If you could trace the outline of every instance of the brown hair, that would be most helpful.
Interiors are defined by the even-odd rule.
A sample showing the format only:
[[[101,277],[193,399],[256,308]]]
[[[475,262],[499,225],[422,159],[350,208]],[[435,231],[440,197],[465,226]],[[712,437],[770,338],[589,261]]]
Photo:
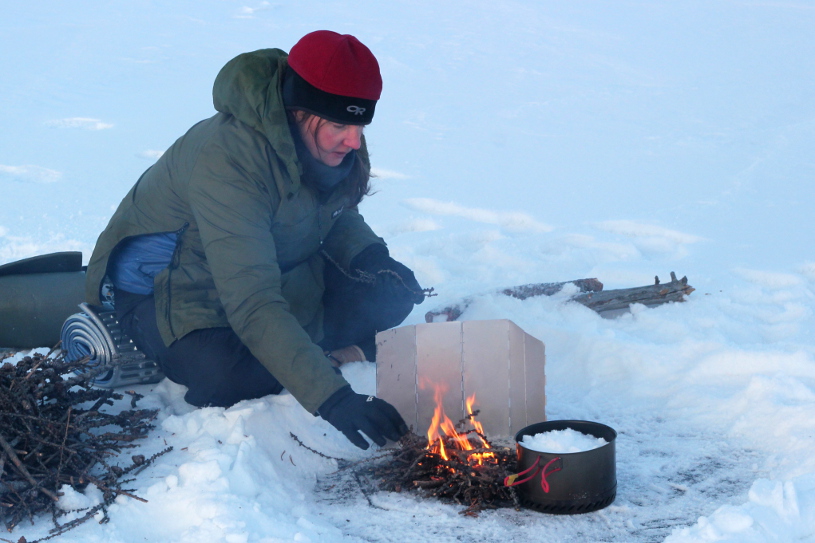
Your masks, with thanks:
[[[371,193],[370,179],[372,176],[370,171],[370,167],[366,162],[362,160],[361,153],[357,152],[355,155],[355,161],[347,177],[341,183],[338,188],[349,200],[351,206],[355,206],[360,203],[363,198]],[[290,110],[289,113],[292,121],[296,124],[306,124],[314,116],[318,117],[318,121],[313,132],[314,144],[319,147],[317,140],[319,132],[325,124],[332,122],[313,113],[304,111],[302,118],[298,121],[294,111]]]

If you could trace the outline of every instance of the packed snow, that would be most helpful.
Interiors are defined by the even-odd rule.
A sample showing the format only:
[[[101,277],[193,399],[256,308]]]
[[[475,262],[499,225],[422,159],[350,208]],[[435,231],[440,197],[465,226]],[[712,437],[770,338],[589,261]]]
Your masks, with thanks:
[[[590,451],[609,443],[603,438],[587,435],[571,428],[567,428],[562,430],[553,430],[530,435],[524,435],[519,442],[524,448],[533,451],[555,453],[576,453]]]
[[[616,429],[618,496],[611,506],[587,515],[557,516],[507,508],[464,518],[460,507],[404,493],[372,492],[329,457],[358,461],[377,453],[359,451],[323,420],[304,411],[288,394],[243,402],[229,409],[194,409],[183,401],[183,388],[168,381],[140,388],[141,406],[160,409],[157,426],[138,451],[146,455],[174,447],[128,485],[148,503],[121,496],[109,509],[109,523],[88,522],[57,539],[64,542],[304,542],[505,541],[750,542],[815,540],[815,262],[812,211],[815,200],[815,67],[815,4],[809,1],[716,0],[605,2],[436,1],[204,0],[196,2],[5,2],[0,11],[0,188],[0,264],[54,251],[81,250],[86,260],[117,204],[144,170],[192,124],[212,114],[211,85],[222,64],[242,52],[268,47],[288,49],[308,31],[325,28],[356,35],[378,55],[385,85],[374,123],[366,129],[378,191],[361,204],[362,213],[399,259],[414,269],[420,282],[440,294],[417,307],[405,324],[420,323],[426,310],[475,296],[463,319],[508,318],[546,344],[547,418],[599,421]],[[490,293],[512,285],[596,277],[610,290],[667,281],[671,270],[697,288],[685,302],[645,309],[643,305],[611,320],[568,300],[576,289],[523,301]],[[375,365],[363,361],[342,370],[358,392],[375,392]],[[52,519],[39,516],[3,537],[14,541],[47,537]],[[97,503],[101,493],[91,487],[82,494],[65,488],[61,504],[66,511]]]

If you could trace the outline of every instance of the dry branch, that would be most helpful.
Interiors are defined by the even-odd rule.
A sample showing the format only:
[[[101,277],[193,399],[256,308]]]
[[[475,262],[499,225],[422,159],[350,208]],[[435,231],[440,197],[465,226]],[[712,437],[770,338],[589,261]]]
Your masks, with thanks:
[[[9,532],[25,518],[33,522],[35,515],[49,512],[56,523],[52,535],[41,540],[49,539],[83,522],[100,510],[106,513],[106,506],[121,494],[142,500],[121,487],[120,477],[136,468],[142,468],[168,449],[147,459],[140,455],[132,456],[133,465],[126,468],[108,464],[109,460],[126,448],[135,447],[134,441],[146,436],[158,411],[130,409],[112,415],[99,410],[125,397],[109,389],[95,389],[90,386],[94,372],[74,373],[84,362],[66,363],[60,355],[52,356],[36,354],[23,358],[15,364],[5,361],[0,368],[0,507],[0,517]],[[79,519],[60,525],[57,519],[65,513],[57,507],[61,487],[66,484],[81,492],[89,484],[95,484],[102,492],[104,501]],[[139,395],[129,393],[132,397],[131,408]]]

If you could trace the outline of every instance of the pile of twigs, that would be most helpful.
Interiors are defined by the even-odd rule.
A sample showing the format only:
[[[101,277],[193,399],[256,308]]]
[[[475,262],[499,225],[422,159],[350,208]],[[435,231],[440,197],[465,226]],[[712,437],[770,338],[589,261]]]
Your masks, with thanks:
[[[106,507],[120,494],[144,501],[122,488],[124,475],[140,471],[169,448],[147,459],[141,455],[132,456],[132,465],[124,467],[109,464],[108,460],[126,448],[130,448],[151,429],[157,410],[136,410],[136,402],[141,396],[131,391],[130,409],[111,414],[100,412],[101,408],[125,397],[113,390],[93,388],[89,385],[96,374],[109,368],[77,374],[73,372],[85,362],[65,363],[59,354],[40,355],[36,354],[22,358],[14,364],[0,360],[0,517],[9,532],[25,518],[33,522],[35,514],[50,513],[55,524],[52,534],[40,541],[54,537],[94,516],[101,510],[106,520]],[[90,483],[102,490],[104,502],[86,511],[84,515],[68,523],[60,524],[58,518],[64,514],[57,506],[61,487],[66,484],[81,492]]]
[[[428,450],[426,438],[410,433],[400,440],[399,446],[370,468],[371,473],[379,482],[381,489],[392,491],[415,490],[427,497],[434,497],[467,506],[461,513],[476,517],[481,510],[503,507],[521,508],[514,488],[504,486],[505,477],[515,472],[517,465],[517,454],[513,449],[492,445],[488,448],[465,451],[456,448],[452,438],[444,438],[448,459],[444,459],[440,454]],[[495,456],[480,466],[471,459],[471,453],[490,452]]]

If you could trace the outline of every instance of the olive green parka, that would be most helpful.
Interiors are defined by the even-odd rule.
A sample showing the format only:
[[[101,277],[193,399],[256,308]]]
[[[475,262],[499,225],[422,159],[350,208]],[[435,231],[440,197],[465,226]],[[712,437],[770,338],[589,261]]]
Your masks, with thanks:
[[[308,411],[314,413],[329,396],[348,382],[336,373],[316,342],[322,338],[323,250],[344,269],[349,269],[351,260],[368,245],[385,242],[374,234],[344,193],[342,184],[327,196],[301,184],[302,165],[298,161],[280,91],[287,55],[279,49],[266,49],[240,55],[225,65],[215,80],[213,95],[216,115],[195,125],[144,173],[123,200],[97,242],[87,270],[86,299],[91,304],[100,305],[100,291],[111,255],[122,240],[133,236],[163,232],[177,232],[178,240],[170,266],[155,277],[154,290],[159,330],[167,346],[197,329],[230,326],[255,356]],[[365,142],[358,153],[368,168]]]

